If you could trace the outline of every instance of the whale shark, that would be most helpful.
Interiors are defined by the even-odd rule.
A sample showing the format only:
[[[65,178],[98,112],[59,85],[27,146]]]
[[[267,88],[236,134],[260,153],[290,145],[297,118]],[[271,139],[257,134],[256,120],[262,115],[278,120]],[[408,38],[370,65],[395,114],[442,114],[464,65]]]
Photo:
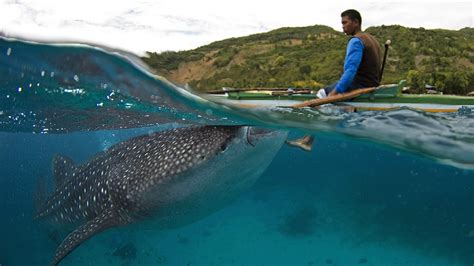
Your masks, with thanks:
[[[76,229],[69,233],[58,247],[51,264],[56,265],[85,241],[104,230],[137,222],[159,229],[176,227],[188,224],[198,220],[223,207],[254,183],[267,168],[286,139],[287,132],[264,129],[250,126],[191,126],[155,132],[132,138],[116,144],[97,154],[81,165],[76,165],[68,156],[56,155],[53,159],[53,172],[55,187],[50,196],[46,198],[37,210],[35,219],[49,219],[54,222],[77,225]]]

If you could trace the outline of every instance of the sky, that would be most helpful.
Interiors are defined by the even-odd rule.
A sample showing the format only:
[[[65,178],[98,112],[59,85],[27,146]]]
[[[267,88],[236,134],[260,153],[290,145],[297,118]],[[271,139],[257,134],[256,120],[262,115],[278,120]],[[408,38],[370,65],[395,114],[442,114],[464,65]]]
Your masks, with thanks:
[[[473,27],[474,10],[472,1],[448,2],[416,1],[354,1],[278,0],[197,0],[159,0],[153,1],[91,0],[0,0],[0,33],[6,36],[38,41],[73,42],[102,45],[143,55],[145,51],[161,52],[193,49],[220,40],[265,32],[282,27],[308,26],[318,24],[329,26],[341,32],[340,13],[349,8],[357,9],[362,15],[362,28],[384,25],[400,25],[408,27],[432,29],[439,28],[457,30],[466,27]]]

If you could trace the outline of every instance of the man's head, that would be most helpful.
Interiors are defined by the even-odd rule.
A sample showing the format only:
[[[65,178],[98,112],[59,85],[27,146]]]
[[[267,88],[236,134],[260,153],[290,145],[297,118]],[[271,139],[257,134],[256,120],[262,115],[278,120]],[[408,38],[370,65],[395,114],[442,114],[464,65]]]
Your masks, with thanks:
[[[353,35],[360,31],[361,31],[361,26],[362,20],[361,16],[359,12],[353,9],[349,9],[341,13],[341,21],[344,33],[348,35]]]

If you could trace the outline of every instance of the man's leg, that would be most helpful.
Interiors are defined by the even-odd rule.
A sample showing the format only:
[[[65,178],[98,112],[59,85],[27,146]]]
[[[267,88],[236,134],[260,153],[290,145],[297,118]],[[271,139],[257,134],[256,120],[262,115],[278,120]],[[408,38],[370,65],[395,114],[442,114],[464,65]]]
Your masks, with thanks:
[[[286,142],[289,146],[293,146],[298,147],[306,151],[311,151],[312,149],[312,145],[314,141],[314,136],[310,135],[306,135],[301,138],[291,141],[287,140]],[[336,82],[320,90],[324,90],[325,95],[322,98],[326,97],[330,92],[334,90],[337,84],[337,82]],[[349,86],[348,91],[354,90],[353,89],[361,88],[364,87],[357,84],[353,83]],[[355,112],[355,108],[353,107],[348,107],[346,111],[349,112]],[[318,92],[318,98],[321,93],[322,92]]]
[[[358,84],[354,82],[352,82],[348,87],[346,91],[347,92],[349,92],[355,89],[357,89],[369,87],[370,86],[365,86]],[[324,88],[326,95],[329,95],[335,88],[337,84],[337,82],[336,82]]]
[[[290,146],[298,147],[306,151],[311,151],[312,149],[312,145],[314,140],[314,136],[310,135],[306,135],[301,138],[291,141],[287,140],[286,143]],[[336,82],[318,91],[317,97],[320,98],[325,98],[331,91],[335,89],[337,82]]]
[[[335,89],[335,88],[337,84],[337,82],[334,83],[329,85],[324,88],[323,88],[327,96],[328,95]]]

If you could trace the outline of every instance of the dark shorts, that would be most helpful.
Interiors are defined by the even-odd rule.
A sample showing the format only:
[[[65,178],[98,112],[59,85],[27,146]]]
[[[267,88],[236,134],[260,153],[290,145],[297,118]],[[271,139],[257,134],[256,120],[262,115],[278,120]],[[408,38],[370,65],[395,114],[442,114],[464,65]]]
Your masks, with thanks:
[[[364,88],[369,86],[365,86],[358,84],[357,84],[353,82],[353,83],[350,84],[346,92],[349,92],[355,89]],[[324,88],[326,95],[329,95],[330,92],[334,90],[337,84],[337,82],[334,83]]]

